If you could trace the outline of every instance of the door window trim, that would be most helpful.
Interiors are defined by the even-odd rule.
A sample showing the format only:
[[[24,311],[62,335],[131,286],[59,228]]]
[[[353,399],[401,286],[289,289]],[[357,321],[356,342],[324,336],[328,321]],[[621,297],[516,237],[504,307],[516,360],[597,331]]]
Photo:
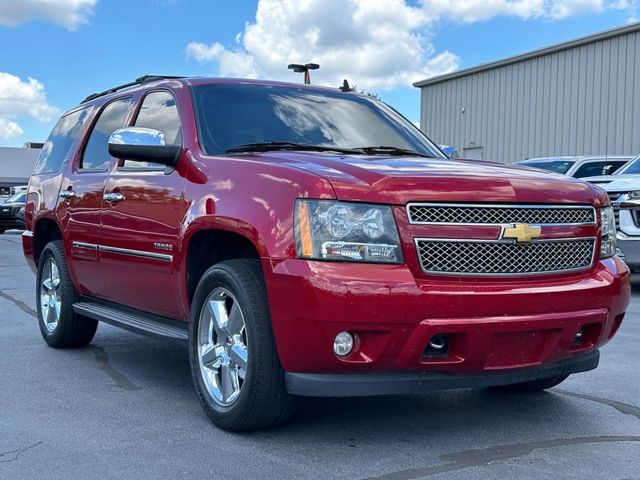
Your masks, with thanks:
[[[80,153],[77,157],[74,168],[74,174],[80,174],[101,173],[108,174],[112,169],[115,158],[112,156],[110,162],[105,169],[95,168],[81,168],[80,166],[84,158],[87,145],[96,125],[101,117],[105,109],[110,105],[116,102],[128,99],[132,99],[131,103],[128,110],[121,128],[129,125],[131,121],[131,116],[135,106],[135,102],[134,95],[130,94],[114,98],[104,103],[95,114],[89,127],[89,131],[85,133],[82,145],[79,151]]]
[[[165,92],[173,97],[178,115],[178,119],[180,123],[180,129],[181,145],[184,145],[184,138],[182,130],[182,118],[179,104],[176,96],[173,91],[167,88],[162,87],[158,88],[154,88],[144,92],[144,93],[137,101],[127,126],[134,126],[138,118],[143,105],[146,98],[152,93]],[[121,160],[117,159],[116,166],[114,172],[137,173],[147,173],[158,172],[165,175],[167,166],[161,165],[152,168],[136,167],[127,167],[119,164]]]

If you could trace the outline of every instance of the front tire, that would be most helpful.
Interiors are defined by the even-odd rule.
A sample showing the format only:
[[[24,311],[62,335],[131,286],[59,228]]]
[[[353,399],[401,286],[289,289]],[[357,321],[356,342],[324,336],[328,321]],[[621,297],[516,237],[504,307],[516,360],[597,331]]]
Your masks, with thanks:
[[[96,333],[98,321],[75,314],[73,305],[77,300],[77,295],[67,268],[62,241],[52,241],[45,246],[39,260],[37,275],[37,309],[38,321],[41,333],[46,343],[50,346],[56,348],[69,348],[85,346],[90,343]]]
[[[258,260],[248,259],[225,260],[206,271],[200,280],[193,299],[189,335],[189,353],[192,376],[199,399],[207,415],[217,427],[230,431],[245,431],[271,427],[287,420],[294,411],[294,400],[286,392],[283,369],[280,364],[273,335],[261,267]]]

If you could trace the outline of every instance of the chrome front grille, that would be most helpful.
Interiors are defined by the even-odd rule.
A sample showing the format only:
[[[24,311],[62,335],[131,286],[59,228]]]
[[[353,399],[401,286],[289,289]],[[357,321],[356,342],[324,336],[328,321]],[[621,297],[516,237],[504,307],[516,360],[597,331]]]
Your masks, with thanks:
[[[415,224],[475,224],[498,225],[517,223],[527,223],[536,225],[555,224],[573,225],[580,224],[596,224],[595,209],[589,206],[581,206],[571,207],[563,206],[527,205],[521,206],[495,205],[435,204],[411,203],[407,207],[410,223]]]
[[[581,270],[590,267],[593,260],[595,241],[592,237],[575,239],[544,241],[522,244],[497,241],[478,241],[431,239],[416,239],[416,244],[422,269],[427,273],[440,274],[472,274],[487,275],[538,274]]]

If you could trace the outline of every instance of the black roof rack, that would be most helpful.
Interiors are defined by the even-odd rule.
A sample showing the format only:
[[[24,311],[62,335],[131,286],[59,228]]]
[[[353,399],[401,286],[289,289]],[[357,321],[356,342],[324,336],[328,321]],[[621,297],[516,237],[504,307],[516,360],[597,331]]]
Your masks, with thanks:
[[[145,75],[136,79],[132,82],[117,86],[101,92],[91,94],[84,99],[81,103],[85,103],[96,98],[130,87],[147,83],[160,80],[171,79],[177,79],[186,78],[183,76],[176,76],[154,75]]]

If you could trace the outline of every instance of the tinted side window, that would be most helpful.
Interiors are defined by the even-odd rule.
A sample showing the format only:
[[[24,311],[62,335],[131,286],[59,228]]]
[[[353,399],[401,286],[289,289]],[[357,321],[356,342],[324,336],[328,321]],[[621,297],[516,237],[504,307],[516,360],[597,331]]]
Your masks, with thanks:
[[[89,169],[106,170],[111,160],[111,157],[108,152],[108,137],[116,130],[123,127],[126,116],[132,101],[130,97],[125,99],[117,100],[107,105],[102,112],[91,133],[80,162],[79,168],[84,169]]]
[[[165,142],[168,145],[175,144],[182,145],[181,126],[178,111],[174,97],[169,92],[163,91],[149,93],[144,100],[135,122],[136,127],[148,128],[158,130],[164,134]],[[125,160],[124,165],[125,168],[159,168],[164,169],[164,165],[147,162],[141,162]]]
[[[521,164],[524,165],[523,166],[542,169],[557,173],[565,174],[573,164],[573,162],[558,161],[556,162],[534,162],[528,161]]]
[[[626,163],[624,162],[615,162],[608,161],[604,162],[594,162],[588,163],[583,165],[577,169],[573,176],[579,178],[602,175],[603,168],[610,165],[612,166],[610,173],[612,173]]]
[[[60,167],[88,117],[92,107],[86,107],[64,116],[58,121],[43,147],[34,168],[33,175],[57,172]]]

